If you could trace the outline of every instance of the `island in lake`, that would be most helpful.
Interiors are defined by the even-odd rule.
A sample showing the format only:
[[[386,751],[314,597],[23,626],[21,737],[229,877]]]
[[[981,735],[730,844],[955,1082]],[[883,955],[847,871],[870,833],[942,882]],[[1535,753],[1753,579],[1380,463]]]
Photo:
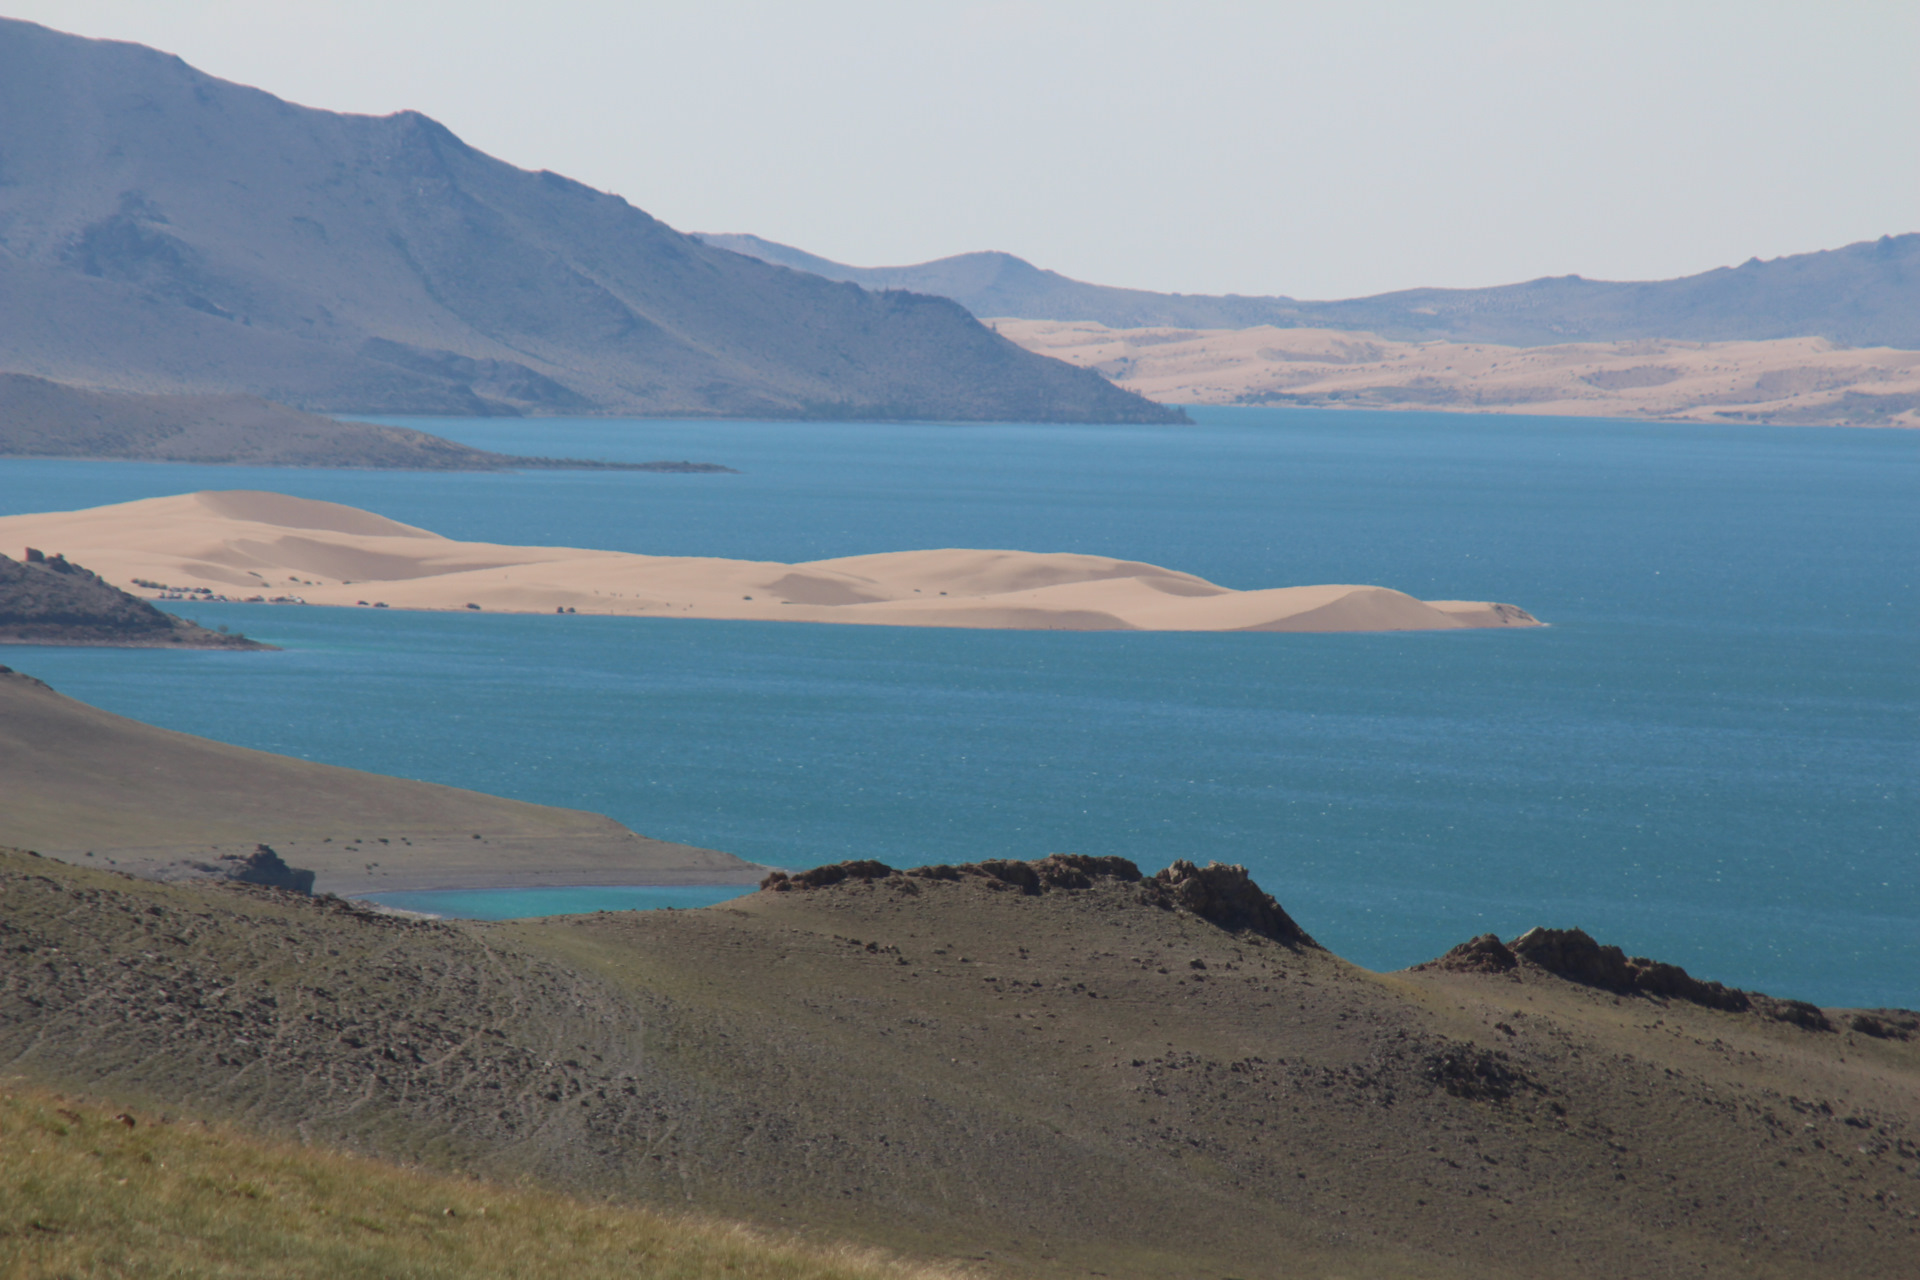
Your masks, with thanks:
[[[402,608],[1018,629],[1347,632],[1538,626],[1538,619],[1515,605],[1484,601],[1422,600],[1386,587],[1342,584],[1234,590],[1178,570],[1097,555],[968,549],[903,551],[794,564],[456,541],[358,508],[260,491],[206,491],[80,510],[0,517],[0,540],[21,539],[83,555],[112,577],[163,599],[213,599]]]

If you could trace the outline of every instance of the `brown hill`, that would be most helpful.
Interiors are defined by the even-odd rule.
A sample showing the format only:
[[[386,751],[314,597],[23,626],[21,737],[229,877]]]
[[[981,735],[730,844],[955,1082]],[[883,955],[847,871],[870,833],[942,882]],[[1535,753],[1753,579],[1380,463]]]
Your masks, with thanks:
[[[209,630],[163,611],[115,587],[59,554],[49,556],[35,548],[26,548],[22,562],[0,554],[0,644],[73,645],[128,647],[258,649],[271,648],[243,637]]]
[[[1512,968],[1371,974],[1324,952],[1236,869],[1176,866],[1147,881],[1118,860],[1060,858],[896,873],[871,862],[808,873],[722,907],[489,925],[399,921],[328,900],[237,887],[187,890],[12,855],[0,858],[0,1056],[38,1079],[244,1118],[256,1126],[457,1168],[865,1238],[922,1253],[971,1258],[985,1274],[1152,1276],[1894,1276],[1910,1265],[1920,1234],[1914,1186],[1920,1167],[1920,1041],[1910,1014],[1820,1011],[1830,1031],[1636,989],[1623,993],[1570,981],[1507,947]]]
[[[0,456],[120,459],[208,464],[432,470],[583,469],[726,473],[725,466],[686,462],[613,463],[505,455],[469,447],[421,431],[330,419],[246,395],[170,395],[104,391],[75,387],[27,375],[0,373]]]
[[[615,197],[546,171],[528,173],[481,153],[417,111],[376,118],[309,109],[203,74],[176,58],[135,44],[81,39],[26,22],[0,20],[0,314],[35,318],[0,328],[0,368],[128,391],[249,393],[311,411],[459,414],[588,413],[711,416],[1177,422],[1185,416],[1005,341],[947,298],[863,291],[710,247]]]
[[[320,892],[534,885],[705,884],[750,883],[766,871],[728,854],[649,839],[602,815],[535,804],[254,751],[145,725],[68,699],[30,677],[0,669],[0,842],[62,858],[148,874],[169,874],[187,864],[252,853],[264,842],[298,868],[315,872]]]

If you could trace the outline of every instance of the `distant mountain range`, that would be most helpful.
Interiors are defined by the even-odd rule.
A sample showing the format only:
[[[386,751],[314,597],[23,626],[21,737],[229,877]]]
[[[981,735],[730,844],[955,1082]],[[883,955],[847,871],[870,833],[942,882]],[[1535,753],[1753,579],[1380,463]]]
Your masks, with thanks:
[[[1263,325],[1363,331],[1402,341],[1444,340],[1526,346],[1652,338],[1721,341],[1819,336],[1844,345],[1920,349],[1920,232],[1819,252],[1759,261],[1662,282],[1606,282],[1566,276],[1480,289],[1414,289],[1349,300],[1316,302],[1277,297],[1166,294],[1082,283],[1001,252],[975,252],[905,267],[855,268],[750,235],[702,234],[703,242],[761,260],[870,289],[899,289],[951,298],[979,317],[1094,322],[1117,328],[1239,329]]]
[[[28,23],[0,19],[0,369],[111,389],[184,393],[249,393],[312,411],[460,414],[599,413],[706,416],[1171,421],[1185,416],[1003,340],[944,298],[860,291],[711,248],[614,197],[550,172],[525,172],[482,154],[418,112],[374,118],[309,109],[203,74],[176,58],[139,45],[77,38]]]

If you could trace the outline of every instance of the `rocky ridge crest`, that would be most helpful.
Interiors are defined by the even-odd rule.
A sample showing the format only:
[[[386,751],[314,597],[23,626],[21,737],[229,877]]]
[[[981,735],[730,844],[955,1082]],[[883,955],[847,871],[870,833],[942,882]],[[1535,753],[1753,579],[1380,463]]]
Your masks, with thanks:
[[[935,864],[901,871],[876,860],[859,860],[823,865],[800,873],[774,872],[762,881],[761,889],[776,892],[810,891],[848,884],[884,883],[907,892],[918,892],[916,881],[967,882],[995,891],[1013,891],[1029,896],[1090,889],[1102,881],[1139,885],[1138,903],[1166,910],[1185,910],[1231,933],[1252,933],[1292,947],[1324,949],[1287,914],[1277,901],[1254,882],[1244,866],[1211,862],[1204,868],[1183,858],[1149,878],[1128,858],[1055,853],[1035,861],[993,859],[961,865]]]

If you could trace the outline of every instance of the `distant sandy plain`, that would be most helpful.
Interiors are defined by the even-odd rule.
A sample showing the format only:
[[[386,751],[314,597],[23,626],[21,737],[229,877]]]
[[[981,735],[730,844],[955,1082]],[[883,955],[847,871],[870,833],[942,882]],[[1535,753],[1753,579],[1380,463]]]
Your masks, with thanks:
[[[1512,605],[1477,601],[1424,601],[1385,587],[1361,585],[1316,585],[1237,591],[1173,569],[1093,555],[957,549],[905,551],[792,564],[455,541],[354,507],[258,491],[206,491],[81,510],[0,517],[0,546],[59,552],[118,586],[149,598],[194,597],[430,610],[589,614],[984,628],[1086,630],[1355,632],[1540,625],[1529,613]]]
[[[1396,342],[1365,333],[1264,326],[1246,329],[1112,328],[1095,323],[1000,319],[988,322],[1004,336],[1030,350],[1099,371],[1123,387],[1160,402],[1193,405],[1276,404],[1629,418],[1677,421],[1920,427],[1920,351],[1839,347],[1821,337],[1714,343],[1650,340],[1526,347],[1440,342]]]

